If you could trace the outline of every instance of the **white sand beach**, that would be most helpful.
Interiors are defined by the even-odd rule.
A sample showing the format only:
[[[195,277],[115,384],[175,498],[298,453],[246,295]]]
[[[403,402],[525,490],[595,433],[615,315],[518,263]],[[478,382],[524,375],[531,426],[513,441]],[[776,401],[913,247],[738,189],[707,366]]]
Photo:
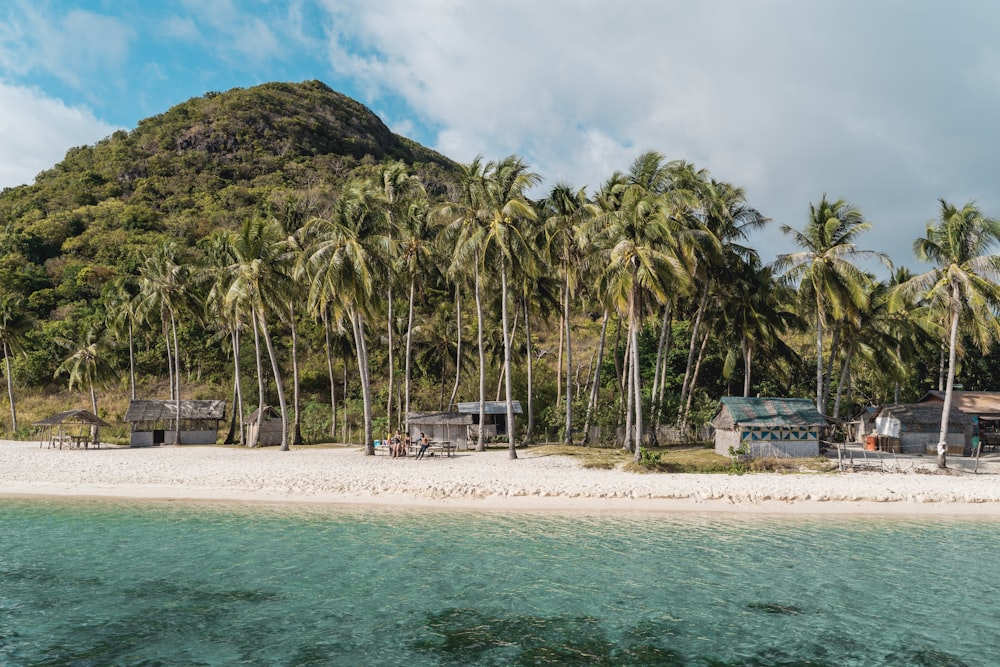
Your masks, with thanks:
[[[973,460],[950,456],[948,472],[935,471],[933,457],[916,457],[887,464],[887,471],[816,473],[757,473],[745,475],[638,474],[615,470],[583,469],[575,459],[562,456],[539,456],[530,448],[519,452],[519,460],[509,460],[506,451],[462,452],[451,458],[438,456],[422,461],[365,456],[359,448],[302,448],[289,451],[203,446],[142,448],[60,449],[40,447],[38,442],[0,441],[0,497],[56,496],[208,501],[336,503],[486,510],[657,511],[977,515],[1000,516],[1000,458],[980,462],[979,473],[972,473]]]

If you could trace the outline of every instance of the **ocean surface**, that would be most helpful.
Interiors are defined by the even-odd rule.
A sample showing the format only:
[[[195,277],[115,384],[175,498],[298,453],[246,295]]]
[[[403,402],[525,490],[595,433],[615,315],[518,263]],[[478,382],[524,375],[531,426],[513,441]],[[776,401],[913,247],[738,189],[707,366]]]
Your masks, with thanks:
[[[1000,521],[952,519],[754,517],[719,515],[608,515],[445,512],[55,500],[0,500],[0,666],[218,665],[693,665],[709,667],[791,665],[1000,666]]]

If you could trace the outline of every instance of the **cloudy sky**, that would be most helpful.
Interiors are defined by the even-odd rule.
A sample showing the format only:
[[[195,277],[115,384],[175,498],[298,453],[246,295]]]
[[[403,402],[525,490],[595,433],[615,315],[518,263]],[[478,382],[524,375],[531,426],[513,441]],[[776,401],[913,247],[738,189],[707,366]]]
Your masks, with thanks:
[[[986,214],[1000,217],[1000,165],[995,148],[1000,135],[1000,2],[965,0],[943,3],[927,0],[715,0],[701,3],[679,0],[184,0],[154,2],[139,0],[5,0],[0,11],[0,188],[30,182],[74,146],[91,143],[196,95],[270,81],[320,80],[370,106],[392,129],[461,161],[519,154],[551,185],[561,181],[595,190],[615,169],[624,171],[639,153],[649,149],[707,168],[715,178],[745,187],[750,203],[774,221],[752,241],[766,259],[793,250],[779,225],[804,226],[810,204],[825,194],[853,202],[875,225],[859,245],[888,253],[897,262],[919,270],[910,249],[943,198],[959,205],[974,199]]]

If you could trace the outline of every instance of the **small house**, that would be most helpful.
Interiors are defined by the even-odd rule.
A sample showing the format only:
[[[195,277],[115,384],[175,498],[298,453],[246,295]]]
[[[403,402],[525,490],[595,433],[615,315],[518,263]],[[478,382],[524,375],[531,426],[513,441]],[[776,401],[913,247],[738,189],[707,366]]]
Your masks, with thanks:
[[[940,437],[943,404],[934,402],[922,402],[907,404],[888,404],[880,406],[874,415],[875,433],[900,439],[900,450],[904,453],[916,454],[935,453]],[[973,431],[973,418],[953,406],[949,416],[946,438],[950,454],[962,454],[971,450]]]
[[[752,458],[777,457],[781,458],[818,456],[819,452],[819,441],[826,426],[826,420],[817,410],[814,403],[809,399],[723,397],[712,423],[715,430],[715,452],[729,457],[730,449],[743,450]]]
[[[407,422],[412,442],[418,442],[421,433],[426,434],[429,440],[450,442],[457,449],[464,450],[468,449],[468,435],[469,427],[473,422],[472,415],[459,412],[418,412],[408,414]]]
[[[995,449],[1000,447],[1000,392],[985,392],[954,390],[952,398],[952,407],[973,418],[973,436],[978,435],[985,449],[990,448]],[[928,391],[919,401],[920,403],[943,404],[946,392],[940,391]],[[970,441],[967,448],[970,454],[972,446]]]
[[[259,435],[256,441],[257,445],[264,446],[280,445],[282,441],[283,425],[280,412],[271,406],[265,406],[252,412],[244,418],[247,442],[251,443],[255,441],[254,435],[259,423],[260,429]]]
[[[131,432],[130,442],[132,447],[156,446],[166,444],[216,444],[220,425],[225,419],[225,400],[179,400],[180,413],[178,416],[178,400],[132,400],[125,416],[125,421],[130,424]],[[179,441],[175,436],[179,418]]]
[[[508,433],[507,420],[507,405],[505,401],[484,401],[485,412],[483,426],[483,438],[506,437]],[[475,440],[478,436],[480,405],[478,401],[472,402],[459,402],[457,408],[459,413],[471,415],[472,422],[468,429],[470,439]],[[516,400],[512,402],[513,413],[517,415],[522,414],[520,402]]]

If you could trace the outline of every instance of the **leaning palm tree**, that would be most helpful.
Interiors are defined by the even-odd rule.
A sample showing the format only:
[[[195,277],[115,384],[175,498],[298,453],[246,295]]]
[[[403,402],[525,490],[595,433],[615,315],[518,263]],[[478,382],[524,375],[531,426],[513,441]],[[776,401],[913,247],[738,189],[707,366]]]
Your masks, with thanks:
[[[947,449],[946,436],[953,395],[959,331],[963,326],[975,344],[985,352],[995,340],[1000,339],[1000,323],[996,317],[1000,307],[1000,289],[996,283],[1000,278],[1000,257],[991,252],[1000,242],[1000,221],[985,217],[972,201],[959,208],[940,198],[940,210],[937,220],[927,223],[926,236],[917,239],[914,244],[914,252],[920,260],[932,263],[934,268],[903,283],[897,289],[897,299],[917,294],[946,317],[948,336],[948,361],[945,392],[938,446],[938,466],[945,469]]]
[[[817,409],[822,414],[826,413],[826,382],[823,364],[824,342],[824,328],[830,319],[852,307],[863,308],[866,296],[865,285],[869,278],[857,265],[861,261],[876,260],[890,267],[889,258],[882,253],[858,249],[855,243],[858,236],[872,227],[860,211],[844,200],[829,202],[824,194],[818,204],[810,206],[809,220],[802,232],[784,224],[780,230],[792,237],[794,244],[803,249],[798,252],[779,255],[774,264],[777,271],[783,271],[783,278],[790,282],[797,282],[800,306],[804,310],[811,309],[815,318],[817,355],[816,365]]]
[[[5,373],[12,420],[12,432],[16,432],[18,428],[16,407],[13,389],[11,362],[12,355],[23,351],[23,346],[25,335],[30,328],[30,321],[24,313],[19,300],[10,295],[0,295],[0,347],[5,363]]]
[[[89,392],[93,414],[98,415],[98,405],[95,384],[114,374],[108,360],[108,350],[98,331],[91,327],[80,341],[76,342],[63,338],[57,338],[56,343],[73,350],[55,370],[54,377],[68,375],[68,386],[71,392],[75,387],[86,387]]]
[[[290,301],[287,295],[291,285],[281,263],[286,237],[280,224],[272,219],[251,218],[244,221],[239,231],[231,234],[228,241],[230,264],[228,268],[231,278],[224,301],[232,307],[242,303],[249,309],[255,332],[259,331],[263,337],[275,381],[282,422],[281,452],[289,450],[287,407],[280,368],[275,351],[268,321],[270,312],[281,311]],[[263,416],[263,378],[258,369],[259,396],[258,419]],[[260,356],[259,342],[256,355]]]

